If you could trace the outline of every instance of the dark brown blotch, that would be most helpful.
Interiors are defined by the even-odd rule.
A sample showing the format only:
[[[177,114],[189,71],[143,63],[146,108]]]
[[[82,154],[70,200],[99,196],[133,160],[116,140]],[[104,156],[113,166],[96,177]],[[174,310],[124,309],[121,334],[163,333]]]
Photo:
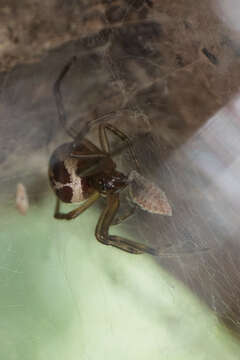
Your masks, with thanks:
[[[118,22],[122,20],[126,12],[127,11],[119,6],[113,6],[106,10],[106,16],[109,22],[112,23]]]
[[[127,3],[132,7],[136,9],[138,9],[145,5],[151,8],[153,7],[153,2],[150,0],[137,0],[133,1],[131,0],[127,0]]]
[[[61,188],[56,190],[56,194],[58,198],[62,201],[67,203],[71,203],[72,201],[73,193],[72,188],[68,186],[65,186]]]
[[[52,170],[54,180],[62,184],[66,184],[70,182],[70,176],[66,168],[65,167],[64,162],[57,162],[53,165]]]
[[[212,53],[206,48],[204,48],[203,47],[202,52],[208,59],[213,65],[218,65],[219,63],[219,62],[216,56]]]
[[[51,179],[52,177],[51,181],[56,182],[58,182],[64,185],[70,182],[70,176],[66,168],[65,167],[64,162],[69,156],[72,150],[72,143],[67,143],[60,146],[55,150],[50,159],[49,166],[49,175]]]

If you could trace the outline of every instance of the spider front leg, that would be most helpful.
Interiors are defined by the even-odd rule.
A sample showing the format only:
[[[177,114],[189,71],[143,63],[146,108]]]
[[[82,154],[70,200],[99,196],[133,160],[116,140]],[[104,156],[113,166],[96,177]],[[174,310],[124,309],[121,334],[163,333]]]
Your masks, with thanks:
[[[60,210],[60,201],[61,200],[57,199],[54,216],[56,219],[60,219],[71,220],[75,218],[81,214],[86,210],[94,203],[98,200],[100,196],[99,192],[96,191],[81,205],[75,209],[67,213],[61,213]]]
[[[123,238],[119,236],[115,236],[109,235],[109,228],[113,222],[115,216],[119,208],[119,194],[111,194],[107,196],[107,205],[101,215],[97,225],[95,233],[97,240],[106,245],[110,245],[118,248],[122,250],[130,253],[135,254],[147,253],[153,255],[157,255],[157,251],[155,249],[145,245]]]
[[[71,68],[73,64],[77,61],[77,57],[73,56],[63,68],[54,84],[53,88],[53,92],[55,99],[59,120],[66,132],[70,137],[74,139],[75,144],[81,143],[85,136],[90,131],[91,127],[95,125],[101,121],[107,118],[115,113],[115,111],[111,111],[100,116],[98,118],[91,121],[82,122],[82,127],[80,132],[76,135],[74,128],[68,128],[66,124],[67,119],[61,91],[61,85],[65,77]],[[79,118],[79,122],[83,119]]]
[[[54,82],[53,92],[55,99],[58,114],[59,120],[66,132],[70,137],[75,138],[75,134],[73,130],[66,127],[66,114],[65,109],[63,103],[62,95],[60,90],[60,86],[62,81],[75,61],[77,60],[76,56],[75,56],[70,59],[70,60],[64,67],[58,77],[55,83]]]
[[[106,153],[110,153],[111,156],[111,152],[110,145],[107,134],[107,130],[109,131],[121,139],[127,146],[130,154],[132,158],[135,163],[137,170],[140,171],[140,167],[135,155],[132,145],[132,143],[128,136],[114,126],[110,124],[100,124],[99,127],[99,139],[102,150]]]

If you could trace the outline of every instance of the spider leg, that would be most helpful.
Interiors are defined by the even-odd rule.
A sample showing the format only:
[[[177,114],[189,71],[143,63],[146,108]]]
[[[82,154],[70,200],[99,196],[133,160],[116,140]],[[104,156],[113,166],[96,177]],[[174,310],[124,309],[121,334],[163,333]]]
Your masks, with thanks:
[[[129,240],[122,238],[118,236],[109,236],[110,243],[109,244],[122,250],[133,254],[139,254],[146,253],[155,256],[159,255],[158,254],[157,250],[151,247]]]
[[[81,130],[77,136],[76,138],[76,134],[73,128],[68,129],[66,125],[66,114],[63,102],[62,95],[60,90],[60,86],[62,81],[72,66],[75,61],[77,60],[77,56],[73,56],[67,64],[65,65],[56,81],[54,84],[53,89],[53,93],[54,95],[57,108],[59,120],[66,132],[71,138],[75,139],[75,142],[81,142],[82,140],[90,130],[90,125],[88,122],[84,124]]]
[[[95,160],[92,164],[85,169],[78,173],[79,176],[90,176],[94,175],[100,171],[105,169],[104,168],[105,163],[104,161],[108,155],[100,154],[72,154],[74,153],[70,154],[70,157],[86,160]]]
[[[132,143],[128,136],[124,133],[112,125],[110,124],[100,124],[99,127],[99,139],[101,147],[104,152],[110,153],[110,144],[107,135],[107,130],[111,132],[117,136],[123,141],[125,142],[128,147],[129,152],[132,158],[136,165],[137,170],[139,171],[140,167],[135,155],[132,145]]]
[[[95,233],[97,240],[106,245],[110,245],[118,248],[124,251],[135,254],[148,253],[156,256],[156,250],[143,244],[138,243],[118,236],[109,235],[109,228],[112,223],[115,216],[118,210],[119,206],[119,194],[110,194],[107,198],[107,205],[101,215],[97,225]]]
[[[106,132],[106,124],[100,124],[99,127],[99,140],[101,148],[104,152],[109,153],[110,153],[110,145]]]
[[[105,158],[109,156],[109,154],[103,152],[96,146],[90,141],[86,139],[84,139],[81,141],[81,145],[84,145],[89,151],[88,153],[84,154],[81,152],[81,147],[79,151],[79,149],[76,144],[73,145],[73,149],[70,155],[70,157],[74,158],[83,159]]]
[[[133,216],[133,215],[135,211],[137,206],[136,205],[133,207],[129,208],[129,210],[122,215],[115,218],[114,218],[112,223],[111,226],[113,225],[117,225],[121,223],[130,217]]]
[[[63,68],[54,84],[53,88],[53,92],[55,99],[59,120],[68,135],[75,140],[75,144],[81,143],[84,138],[89,131],[90,131],[91,127],[115,113],[115,111],[112,111],[99,116],[98,118],[91,121],[88,121],[84,123],[80,132],[76,135],[75,130],[72,128],[68,129],[66,125],[66,113],[63,102],[61,91],[60,89],[62,81],[74,63],[77,59],[77,57],[73,56],[69,61]]]
[[[106,155],[104,154],[97,154],[99,153],[95,154],[94,153],[90,154],[80,154],[72,153],[71,152],[70,157],[74,158],[83,159],[101,159],[106,157]]]
[[[94,192],[84,203],[75,209],[67,213],[61,213],[60,210],[60,201],[61,200],[57,199],[54,216],[56,219],[60,219],[71,220],[75,218],[81,214],[86,210],[95,202],[99,199],[100,195],[99,192]]]
[[[59,76],[54,84],[53,89],[53,93],[55,97],[55,100],[57,108],[59,120],[65,130],[70,137],[74,138],[75,136],[74,132],[72,129],[68,129],[66,126],[66,114],[63,103],[62,95],[60,90],[60,86],[63,79],[77,58],[75,56],[70,59],[70,60],[64,67],[61,72]]]

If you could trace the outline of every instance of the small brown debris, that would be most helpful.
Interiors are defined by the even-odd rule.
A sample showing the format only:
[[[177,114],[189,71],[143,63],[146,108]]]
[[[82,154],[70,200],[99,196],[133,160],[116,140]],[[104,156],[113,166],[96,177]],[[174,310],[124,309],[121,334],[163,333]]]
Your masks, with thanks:
[[[25,187],[22,183],[18,183],[17,185],[16,194],[16,206],[18,210],[21,215],[26,215],[27,212],[29,208],[29,202],[27,192]]]

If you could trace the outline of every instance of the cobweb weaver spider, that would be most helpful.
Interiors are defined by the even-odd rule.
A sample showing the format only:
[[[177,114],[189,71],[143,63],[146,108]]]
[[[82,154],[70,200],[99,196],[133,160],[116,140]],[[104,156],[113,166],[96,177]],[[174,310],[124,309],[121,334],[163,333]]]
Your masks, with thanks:
[[[116,217],[120,204],[120,200],[119,193],[129,185],[133,185],[137,178],[144,179],[141,175],[133,171],[127,176],[116,170],[116,165],[112,158],[121,151],[112,151],[107,133],[112,133],[120,139],[127,147],[138,169],[138,164],[132,148],[131,142],[127,135],[111,124],[103,123],[98,126],[98,132],[100,148],[84,137],[89,129],[88,123],[83,129],[75,138],[71,130],[67,130],[69,135],[74,138],[74,141],[61,145],[55,150],[50,159],[49,166],[49,177],[51,186],[57,197],[57,201],[54,216],[57,219],[72,220],[81,214],[97,201],[101,196],[106,198],[107,204],[98,221],[95,232],[96,239],[104,244],[113,246],[130,253],[135,254],[147,253],[153,255],[158,255],[158,251],[152,247],[118,236],[109,234],[109,229],[111,225],[115,225],[120,223],[134,213],[135,207],[130,209],[128,213],[121,217]],[[60,87],[62,81],[77,57],[73,57],[70,61],[63,69],[54,85],[54,93],[60,122],[65,128],[66,118]],[[166,215],[171,215],[171,209],[163,192],[159,188],[160,196],[160,202],[162,206],[159,213]],[[83,202],[79,207],[67,213],[60,212],[60,201],[67,203],[76,203]],[[148,209],[147,200],[141,197],[142,202],[132,186],[132,200],[144,209]],[[154,195],[154,187],[149,187],[153,201]],[[156,212],[152,207],[150,212]]]

